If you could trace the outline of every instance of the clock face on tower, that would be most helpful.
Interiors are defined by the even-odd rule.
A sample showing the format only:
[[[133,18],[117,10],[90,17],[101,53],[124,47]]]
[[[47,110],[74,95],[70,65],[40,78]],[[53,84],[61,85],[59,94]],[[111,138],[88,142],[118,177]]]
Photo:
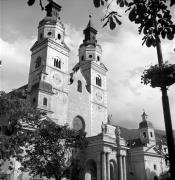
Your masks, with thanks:
[[[98,103],[102,103],[103,101],[103,92],[100,90],[95,90],[95,99]]]
[[[53,84],[58,87],[59,86],[60,87],[61,86],[63,82],[63,78],[61,73],[57,72],[53,72],[51,76]]]

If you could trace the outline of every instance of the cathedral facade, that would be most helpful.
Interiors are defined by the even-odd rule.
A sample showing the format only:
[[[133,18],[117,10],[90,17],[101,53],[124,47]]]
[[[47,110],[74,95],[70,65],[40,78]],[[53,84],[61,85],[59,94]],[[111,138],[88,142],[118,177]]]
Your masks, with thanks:
[[[79,47],[79,62],[74,65],[73,69],[69,72],[69,64],[71,60],[69,57],[69,47],[64,43],[65,33],[65,29],[59,15],[61,7],[52,1],[46,7],[46,17],[39,22],[38,31],[38,39],[31,49],[32,54],[30,68],[28,84],[29,98],[31,105],[47,112],[50,119],[61,125],[68,124],[70,128],[77,130],[84,130],[87,134],[89,145],[85,151],[79,153],[78,157],[80,160],[84,173],[80,175],[82,179],[100,179],[104,180],[117,179],[126,180],[126,159],[127,149],[125,140],[120,137],[120,132],[119,132],[116,140],[116,128],[108,123],[107,110],[107,92],[106,77],[107,69],[102,61],[102,49],[96,38],[97,32],[90,19],[84,31],[84,38],[82,43]]]
[[[162,153],[157,148],[154,129],[151,123],[146,118],[146,116],[143,112],[142,120],[138,128],[139,135],[138,139],[124,139],[122,136],[122,128],[111,125],[108,115],[107,104],[107,69],[103,63],[102,53],[102,49],[98,42],[96,37],[97,31],[94,27],[90,18],[86,28],[83,30],[84,37],[78,51],[79,60],[70,71],[69,65],[71,61],[69,56],[70,50],[64,41],[65,37],[65,29],[64,25],[61,21],[60,16],[61,6],[52,1],[46,6],[46,17],[39,22],[37,40],[31,48],[31,59],[28,83],[28,90],[29,94],[28,99],[32,106],[45,111],[50,119],[61,125],[68,124],[70,128],[77,130],[84,130],[87,134],[88,142],[88,147],[84,150],[79,152],[77,157],[80,161],[83,171],[80,175],[80,180],[152,180],[161,179],[161,174],[167,170],[167,167]],[[18,175],[12,177],[19,179]]]

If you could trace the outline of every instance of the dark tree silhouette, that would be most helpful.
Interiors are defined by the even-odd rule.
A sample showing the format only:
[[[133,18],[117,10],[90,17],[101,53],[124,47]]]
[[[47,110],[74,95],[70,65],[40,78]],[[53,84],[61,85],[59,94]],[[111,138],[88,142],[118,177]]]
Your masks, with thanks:
[[[57,124],[48,118],[45,112],[30,108],[30,106],[27,102],[24,96],[24,99],[18,96],[22,93],[14,91],[9,94],[1,93],[0,98],[0,119],[3,120],[3,126],[2,132],[0,136],[0,159],[4,161],[4,162],[8,160],[11,161],[11,158],[14,158],[21,163],[20,169],[24,172],[28,172],[35,176],[45,176],[48,178],[54,178],[55,180],[59,180],[65,175],[65,171],[70,167],[72,159],[72,149],[77,148],[82,148],[86,147],[87,143],[84,132],[80,131],[76,131],[69,129],[67,125],[61,126]],[[9,169],[12,169],[13,163],[9,164]]]

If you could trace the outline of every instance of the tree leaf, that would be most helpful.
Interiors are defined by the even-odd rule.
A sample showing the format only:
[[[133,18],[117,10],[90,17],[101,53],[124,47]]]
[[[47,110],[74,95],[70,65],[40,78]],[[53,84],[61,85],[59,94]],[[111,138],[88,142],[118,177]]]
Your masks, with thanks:
[[[115,22],[114,21],[112,16],[110,17],[109,18],[109,25],[111,30],[113,30],[116,26]]]
[[[100,1],[102,0],[93,0],[94,5],[96,8],[100,7]]]
[[[170,6],[171,6],[175,5],[175,0],[171,0]]]
[[[27,4],[30,6],[32,6],[35,2],[35,0],[28,0]]]
[[[162,30],[161,33],[162,38],[165,39],[166,34],[165,30]]]
[[[103,7],[104,3],[104,0],[101,0],[101,4]]]
[[[146,45],[147,47],[151,47],[152,43],[152,40],[149,36],[146,41]]]
[[[116,22],[120,25],[122,24],[120,20],[114,15],[114,18]]]
[[[109,23],[109,19],[104,23],[103,27],[104,27]]]
[[[129,19],[132,23],[135,19],[136,17],[135,9],[136,11],[135,7],[130,11],[129,15]]]
[[[168,39],[171,40],[174,38],[174,34],[172,33],[168,33],[167,36]]]

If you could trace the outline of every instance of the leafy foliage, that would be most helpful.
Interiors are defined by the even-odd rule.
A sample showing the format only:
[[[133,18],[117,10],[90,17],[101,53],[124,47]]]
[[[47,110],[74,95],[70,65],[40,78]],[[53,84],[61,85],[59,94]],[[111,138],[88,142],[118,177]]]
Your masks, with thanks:
[[[26,126],[26,128],[34,128],[34,123],[36,120],[42,119],[42,118],[45,114],[41,112],[28,107],[30,107],[26,100],[26,93],[21,91],[17,91],[15,90],[8,94],[7,94],[3,92],[0,93],[0,117],[1,123],[0,121],[1,126],[0,145],[0,158],[3,162],[7,160],[11,160],[9,159],[14,156],[19,152],[20,152],[20,146],[23,146],[24,144],[23,140],[19,138],[20,139],[15,139],[15,137],[19,136],[20,138],[20,133],[22,132],[24,127],[22,126]],[[22,125],[23,121],[26,121],[26,125]]]
[[[173,24],[172,17],[170,13],[170,11],[167,5],[167,0],[116,0],[116,4],[121,7],[125,7],[126,11],[124,12],[129,12],[128,17],[130,21],[135,23],[139,25],[138,30],[139,34],[143,33],[144,35],[143,40],[143,44],[146,44],[147,47],[156,46],[156,44],[160,41],[159,37],[160,35],[163,39],[166,37],[170,40],[174,39],[175,31],[175,24]],[[111,10],[110,6],[115,1],[111,0],[94,0],[94,6],[96,7],[105,6],[106,4],[106,12],[105,17],[101,20],[105,22],[103,26],[103,27],[107,25],[107,23],[112,31],[116,26],[116,24],[121,24],[121,21],[118,19],[122,16],[120,16],[117,11]],[[171,6],[175,4],[174,0],[172,1],[171,2]]]
[[[128,10],[130,10],[129,15],[129,19],[137,24],[140,24],[139,29],[138,27],[139,35],[142,31],[144,33],[143,42],[143,44],[146,43],[147,47],[154,46],[156,46],[156,36],[157,36],[161,35],[164,39],[166,35],[168,39],[171,40],[174,38],[175,30],[175,26],[172,21],[171,18],[170,11],[169,11],[165,0],[150,0],[144,1],[146,0],[142,0],[138,1],[134,1],[134,2],[129,4],[129,6]]]
[[[47,117],[45,113],[36,109],[32,109],[27,103],[26,99],[22,99],[18,97],[16,92],[12,92],[11,94],[1,94],[0,99],[0,106],[1,118],[2,116],[6,123],[5,126],[8,131],[3,131],[3,133],[0,137],[0,158],[4,161],[9,160],[13,157],[14,158],[21,163],[20,169],[33,175],[38,175],[45,176],[49,178],[60,179],[66,174],[64,173],[71,164],[72,158],[72,150],[75,148],[85,148],[87,144],[85,133],[81,131],[79,132],[69,129],[67,125],[62,126],[58,125]],[[13,168],[10,164],[9,169]]]
[[[27,3],[29,6],[35,5],[33,4],[37,1],[35,0],[28,0]],[[41,8],[41,10],[44,10],[43,4],[43,0],[39,0],[39,4]],[[47,1],[49,2],[53,0],[46,0]],[[45,0],[44,0],[44,1],[45,1]]]
[[[150,84],[150,86],[154,88],[155,87],[166,87],[171,85],[175,83],[175,65],[169,64],[167,62],[160,65],[157,64],[153,66],[150,66],[150,68],[144,70],[143,75],[141,77],[141,83],[146,84],[144,85]]]
[[[120,7],[125,8],[128,13],[128,17],[130,21],[135,23],[139,25],[138,30],[139,34],[143,33],[144,34],[142,46],[144,43],[148,47],[154,46],[155,47],[160,40],[159,37],[160,36],[164,39],[165,37],[170,40],[174,39],[175,31],[175,24],[173,23],[169,8],[166,4],[170,3],[170,7],[174,5],[175,5],[175,0],[171,0],[169,3],[169,0],[114,0],[101,0],[93,0],[93,5],[97,8],[105,6],[106,10],[105,16],[101,20],[105,22],[104,23],[103,27],[109,25],[109,26],[111,30],[115,29],[117,24],[120,25],[122,24],[120,17],[121,17],[117,11],[118,10],[114,10],[110,7],[115,3]],[[42,10],[44,10],[43,3],[43,1],[47,1],[49,2],[53,0],[40,0],[40,6]],[[34,4],[36,0],[28,0],[28,5],[31,6]]]

